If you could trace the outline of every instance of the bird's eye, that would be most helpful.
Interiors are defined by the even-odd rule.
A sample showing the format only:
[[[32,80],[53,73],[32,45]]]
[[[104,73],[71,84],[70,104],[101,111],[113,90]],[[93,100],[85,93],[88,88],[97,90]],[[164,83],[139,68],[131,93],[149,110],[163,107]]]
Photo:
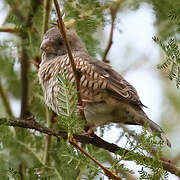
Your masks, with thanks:
[[[63,45],[62,41],[58,41],[58,46],[62,46]]]

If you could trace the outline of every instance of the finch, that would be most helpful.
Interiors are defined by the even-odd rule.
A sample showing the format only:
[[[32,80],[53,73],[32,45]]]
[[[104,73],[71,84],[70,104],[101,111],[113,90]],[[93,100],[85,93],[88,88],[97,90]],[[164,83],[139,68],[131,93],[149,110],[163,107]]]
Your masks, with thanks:
[[[144,106],[140,100],[138,95],[136,89],[108,64],[91,57],[83,43],[75,32],[68,30],[66,30],[67,39],[69,43],[73,57],[76,69],[80,75],[80,93],[82,98],[85,103],[83,108],[88,127],[96,127],[111,123],[121,123],[131,125],[139,125],[143,126],[148,123],[148,130],[152,132],[156,132],[159,137],[170,147],[172,147],[166,135],[159,125],[150,120],[143,110]],[[75,78],[72,69],[65,43],[61,34],[57,27],[53,27],[46,32],[44,36],[40,47],[43,52],[38,74],[39,80],[43,90],[45,98],[45,101],[48,107],[58,114],[58,106],[61,102],[58,98],[58,91],[59,91],[57,75],[58,73],[62,74],[66,70],[68,81],[75,82]]]

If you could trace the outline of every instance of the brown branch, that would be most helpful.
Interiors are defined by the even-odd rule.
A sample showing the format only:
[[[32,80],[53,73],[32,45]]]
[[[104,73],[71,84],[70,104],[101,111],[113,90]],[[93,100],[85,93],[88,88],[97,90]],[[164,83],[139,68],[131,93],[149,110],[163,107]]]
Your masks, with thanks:
[[[47,30],[48,28],[48,25],[50,13],[52,2],[52,0],[44,0],[44,5],[43,20],[42,33],[42,37]]]
[[[49,150],[51,145],[52,137],[51,135],[48,135],[45,140],[45,144],[43,158],[43,164],[45,164],[45,165],[49,163]],[[55,124],[55,119],[53,118],[57,115],[53,112],[48,110],[48,108],[46,108],[46,115],[47,127],[49,128],[53,128],[54,122]]]
[[[22,53],[20,58],[21,62],[21,107],[20,118],[24,118],[28,117],[28,99],[29,89],[28,74],[30,65],[28,61],[28,56],[25,48],[23,44],[23,40],[21,41],[22,45],[21,43],[22,49]]]
[[[23,43],[25,38],[26,40],[27,38],[27,34],[20,34],[21,39],[22,43],[22,54],[20,60],[21,58],[21,107],[20,118],[24,118],[24,119],[29,116],[28,108],[29,104],[29,86],[28,73],[30,68],[30,64],[29,57],[27,52],[26,45],[25,47]],[[32,28],[33,24],[33,18],[38,9],[41,4],[41,0],[31,0],[31,3],[32,9],[29,10],[28,16],[26,21],[25,22],[25,30],[27,31]]]
[[[107,60],[107,56],[113,43],[113,36],[114,28],[115,24],[114,24],[116,17],[120,4],[120,1],[119,4],[118,4],[114,7],[110,8],[111,16],[111,27],[109,39],[108,44],[105,50],[104,56],[102,61],[106,62],[106,63],[110,62]]]
[[[2,99],[3,105],[4,103],[5,110],[8,116],[12,117],[13,115],[9,101],[9,100],[5,91],[2,85],[1,80],[0,82],[0,95]]]
[[[50,14],[51,7],[52,3],[52,0],[44,0],[44,4],[43,19],[42,32],[41,39],[42,39],[44,34],[47,30],[48,29],[48,25]],[[50,149],[52,136],[50,135],[48,135],[45,140],[45,145],[43,157],[43,164],[48,164],[49,162],[49,156],[50,158],[49,149]],[[46,108],[46,120],[48,128],[52,128],[54,124],[55,120],[54,122],[54,112],[48,110],[47,106]],[[37,60],[39,59],[35,60],[34,63],[36,63],[36,66],[39,70],[39,64]]]
[[[33,22],[33,18],[36,13],[38,10],[38,9],[40,6],[42,2],[42,0],[31,0],[31,8],[29,10],[27,19],[25,23],[25,27],[28,28],[32,28]]]
[[[14,33],[18,33],[18,32],[14,27],[10,27],[2,26],[0,28],[0,32]]]
[[[100,163],[95,159],[88,153],[82,148],[80,147],[74,138],[71,138],[73,139],[69,141],[70,143],[71,144],[77,149],[87,156],[89,158],[103,170],[106,176],[114,180],[121,180],[123,179],[119,177],[114,174],[109,170],[106,168]]]
[[[15,120],[11,118],[10,119],[4,118],[0,118],[0,125],[3,124],[9,126],[20,127],[22,128],[33,129],[42,133],[46,133],[44,134],[55,136],[58,140],[60,135],[62,137],[65,139],[67,139],[67,132],[65,131],[59,131],[55,129],[48,128],[43,126],[38,123],[33,119],[28,121],[24,120]],[[132,157],[134,157],[138,154],[120,147],[115,144],[111,143],[109,143],[105,141],[96,135],[92,133],[92,137],[90,137],[83,135],[78,135],[74,134],[73,137],[79,142],[86,144],[91,144],[97,147],[102,148],[110,152],[118,154],[122,156],[126,154],[127,153],[132,155]],[[163,158],[161,158],[163,169],[179,177],[180,177],[180,168],[173,164],[172,164],[170,160],[163,160]],[[150,157],[144,156],[139,154],[137,155],[144,159],[144,161],[152,161],[154,160]]]
[[[77,91],[78,101],[79,106],[82,106],[82,101],[80,91],[80,77],[76,69],[75,62],[74,64],[74,59],[71,51],[69,43],[67,39],[65,28],[64,22],[63,22],[59,6],[57,0],[54,0],[54,5],[55,3],[56,10],[58,17],[58,23],[57,21],[58,27],[63,37],[66,47],[70,61],[73,72],[75,79]],[[81,118],[82,117],[85,121],[85,116],[83,111],[80,111]]]

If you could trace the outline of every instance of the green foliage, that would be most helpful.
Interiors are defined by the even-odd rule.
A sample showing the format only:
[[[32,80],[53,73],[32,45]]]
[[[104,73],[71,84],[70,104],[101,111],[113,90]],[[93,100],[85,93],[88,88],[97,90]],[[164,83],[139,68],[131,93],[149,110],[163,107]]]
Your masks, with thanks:
[[[77,92],[76,88],[75,83],[68,81],[66,72],[62,73],[59,73],[57,77],[59,86],[58,98],[59,102],[58,106],[59,116],[58,121],[60,126],[66,130],[71,133],[78,133],[82,132],[84,125],[84,123],[80,116],[77,113],[77,103],[78,105],[77,98]]]
[[[52,157],[58,167],[58,163],[64,165],[59,167],[58,168],[59,173],[62,177],[63,180],[73,179],[78,176],[81,176],[81,173],[85,172],[86,173],[88,178],[91,179],[96,175],[97,175],[98,171],[99,171],[96,165],[88,158],[82,154],[76,151],[73,147],[63,140],[61,140],[60,144],[55,146],[53,149],[52,153]],[[57,148],[57,152],[56,150]]]
[[[60,103],[58,106],[59,114],[64,116],[71,117],[72,117],[76,110],[77,106],[77,92],[76,88],[75,83],[68,81],[66,72],[65,72],[61,74],[59,73],[57,77],[59,85],[59,89],[58,94],[59,92],[58,99]]]
[[[31,98],[31,102],[29,106],[29,107],[31,110],[31,112],[35,118],[36,119],[39,121],[44,124],[45,122],[44,120],[46,116],[46,109],[44,105],[45,103],[44,97],[41,86],[40,87],[39,81],[37,75],[37,71],[31,71],[33,72],[29,73],[29,79],[31,90],[32,93],[33,91]]]
[[[0,121],[0,178],[5,180],[8,179],[23,179],[27,180],[34,179],[58,180],[85,179],[89,180],[98,179],[104,179],[104,175],[101,169],[88,158],[62,139],[59,143],[53,136],[49,144],[48,155],[49,159],[45,164],[43,160],[45,152],[45,138],[42,133],[27,129],[7,127],[6,121]],[[9,11],[4,23],[4,26],[14,27],[17,32],[12,35],[14,36],[7,35],[7,38],[0,41],[0,72],[1,82],[8,95],[7,99],[14,97],[19,101],[22,99],[20,90],[22,83],[21,68],[22,59],[29,63],[29,67],[27,67],[28,81],[28,99],[29,104],[28,109],[36,120],[45,126],[46,111],[42,90],[38,82],[37,71],[31,62],[35,63],[38,58],[40,59],[40,44],[42,35],[43,9],[43,1],[35,0],[4,0],[3,2],[9,5]],[[162,179],[167,179],[168,175],[163,169],[160,160],[162,146],[162,142],[157,142],[154,136],[147,137],[146,131],[138,136],[132,137],[124,133],[121,138],[126,137],[127,142],[126,148],[129,150],[129,154],[124,151],[119,152],[114,156],[109,152],[91,145],[82,145],[87,152],[114,172],[118,171],[118,175],[126,178],[128,173],[133,174],[132,168],[126,168],[126,161],[134,161],[142,167],[139,171],[140,179],[151,179],[155,180]],[[101,7],[108,1],[90,0],[70,0],[61,2],[63,9],[66,14],[65,20],[75,19],[74,27],[86,46],[90,54],[94,56],[101,51],[97,48],[99,43],[92,35],[107,22],[108,10],[105,14]],[[146,2],[153,4],[157,19],[156,24],[159,29],[159,35],[162,40],[155,38],[156,42],[162,47],[167,57],[168,62],[166,62],[159,68],[170,68],[170,77],[176,80],[179,87],[179,57],[178,38],[171,39],[165,44],[163,40],[166,39],[179,32],[179,9],[171,11],[175,7],[177,7],[177,0],[171,2],[168,0],[146,0]],[[77,92],[74,84],[67,81],[66,73],[58,75],[59,89],[59,116],[54,119],[58,122],[53,124],[55,129],[64,129],[71,133],[82,133],[84,125],[84,123],[77,113]],[[56,13],[53,8],[50,19],[55,20]],[[154,148],[157,152],[151,159],[144,156],[151,156]],[[108,129],[101,128],[101,136]],[[143,1],[132,1],[136,5]],[[168,16],[172,21],[166,20]],[[3,112],[4,116],[8,115]]]
[[[13,42],[8,41],[10,40],[5,40],[2,42],[0,42],[0,67],[2,67],[0,73],[1,81],[2,79],[7,83],[5,83],[2,85],[9,90],[7,91],[13,95],[13,96],[17,98],[20,97],[20,82],[19,73],[15,67],[16,63],[16,55],[17,45]],[[17,86],[14,86],[15,85]]]
[[[141,170],[138,171],[140,175],[140,180],[152,180],[150,179],[154,180],[158,180],[156,179],[161,180],[167,180],[168,179],[168,175],[166,171],[165,173],[163,172],[164,173],[164,177],[160,176],[161,171],[160,173],[158,168],[157,170],[158,170],[156,175],[155,173],[153,174],[148,173],[142,166]]]
[[[150,180],[163,179],[161,180],[167,179],[167,172],[163,170],[162,164],[160,160],[162,147],[163,147],[163,142],[161,141],[157,141],[155,136],[151,135],[151,136],[148,135],[146,129],[144,129],[142,133],[132,138],[129,134],[125,135],[128,140],[126,146],[128,150],[129,148],[129,152],[123,151],[125,152],[118,152],[116,153],[121,155],[121,160],[131,161],[135,161],[137,165],[143,165],[143,167],[138,171],[140,175],[140,179],[146,179]],[[153,154],[151,153],[154,152]]]
[[[165,40],[169,38],[170,37],[174,36],[175,29],[177,29],[177,22],[173,20],[173,21],[169,19],[169,15],[170,16],[175,13],[178,14],[178,9],[177,11],[175,10],[180,8],[180,4],[179,0],[175,0],[171,1],[167,0],[143,0],[141,1],[147,2],[153,5],[154,12],[156,16],[156,21],[155,23],[158,29],[158,35],[161,39]]]
[[[120,163],[113,167],[116,169],[120,172],[121,175],[122,173],[122,177],[126,177],[128,172],[130,174],[135,174],[134,171],[129,168],[127,168],[125,164],[123,164],[120,162],[121,158],[120,158],[119,162]]]
[[[16,138],[14,129],[11,129],[5,126],[0,126],[0,132],[1,130],[0,139],[1,143],[0,154],[1,152],[0,161],[1,161],[0,166],[1,174],[3,174],[6,178],[11,176],[12,177],[19,176],[19,172],[18,174],[17,172],[20,166],[23,166],[24,162],[26,167],[27,168],[31,168],[36,166],[36,167],[40,166],[39,160],[35,154],[35,151],[38,155],[37,149],[38,151],[38,147],[34,146],[34,149],[37,148],[34,152],[33,148],[33,144],[34,145],[41,142],[32,134],[27,133],[26,139],[27,143],[29,138],[29,143],[26,144]],[[29,174],[28,173],[27,177],[31,175]]]
[[[19,180],[20,179],[20,175],[19,175],[18,171],[12,168],[10,168],[6,170],[0,170],[0,175],[3,180],[10,180],[8,179]],[[6,172],[6,176],[5,174]]]
[[[98,47],[99,42],[92,36],[100,26],[102,27],[104,22],[104,18],[102,13],[103,12],[99,9],[101,5],[99,1],[97,0],[89,0],[85,1],[81,0],[72,0],[68,1],[65,1],[64,4],[64,11],[68,13],[66,13],[66,18],[67,20],[74,19],[75,21],[74,28],[75,26],[76,31],[81,38],[85,44],[90,54],[94,56],[97,53]],[[93,11],[93,15],[89,16],[88,13],[89,12],[90,12]],[[83,14],[83,18],[82,16],[79,16]]]
[[[168,20],[169,20],[167,24],[173,24],[173,29],[167,28],[171,30],[171,34],[168,35],[165,40],[163,40],[155,36],[153,38],[154,41],[158,44],[165,54],[165,59],[162,63],[158,65],[158,69],[168,69],[168,76],[170,80],[171,80],[175,79],[177,88],[179,88],[180,82],[180,53],[179,40],[178,36],[180,31],[180,3],[178,2],[176,2],[173,7],[173,8],[167,11],[166,15]]]
[[[178,44],[176,40],[174,39],[173,38],[168,41],[167,44],[163,43],[159,38],[155,37],[153,37],[153,40],[161,47],[164,52],[166,56],[166,58],[164,62],[158,65],[158,69],[169,69],[168,76],[170,80],[171,80],[175,79],[177,88],[179,88],[180,82],[180,52]]]

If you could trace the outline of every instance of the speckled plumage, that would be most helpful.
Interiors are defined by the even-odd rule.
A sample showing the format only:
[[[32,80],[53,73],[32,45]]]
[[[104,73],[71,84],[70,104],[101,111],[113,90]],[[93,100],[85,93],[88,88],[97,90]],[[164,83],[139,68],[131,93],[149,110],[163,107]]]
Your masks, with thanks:
[[[142,104],[136,91],[134,87],[127,82],[122,76],[111,68],[111,66],[103,62],[97,60],[89,55],[85,47],[79,38],[76,34],[72,32],[67,30],[66,32],[67,36],[71,49],[74,59],[76,70],[81,74],[80,83],[80,90],[82,98],[86,103],[85,104],[84,111],[88,125],[92,127],[96,127],[102,125],[107,124],[111,122],[117,123],[121,123],[137,125],[144,125],[147,121],[149,124],[149,129],[156,132],[160,132],[160,138],[164,140],[169,147],[170,143],[160,127],[148,118],[142,109],[144,105]],[[54,111],[58,114],[58,104],[60,103],[58,99],[58,93],[59,89],[57,83],[57,74],[64,72],[64,69],[66,69],[67,77],[69,81],[75,81],[69,59],[63,39],[57,28],[52,28],[46,32],[46,33],[41,44],[41,49],[43,50],[42,59],[39,70],[38,76],[44,92],[46,104]]]

